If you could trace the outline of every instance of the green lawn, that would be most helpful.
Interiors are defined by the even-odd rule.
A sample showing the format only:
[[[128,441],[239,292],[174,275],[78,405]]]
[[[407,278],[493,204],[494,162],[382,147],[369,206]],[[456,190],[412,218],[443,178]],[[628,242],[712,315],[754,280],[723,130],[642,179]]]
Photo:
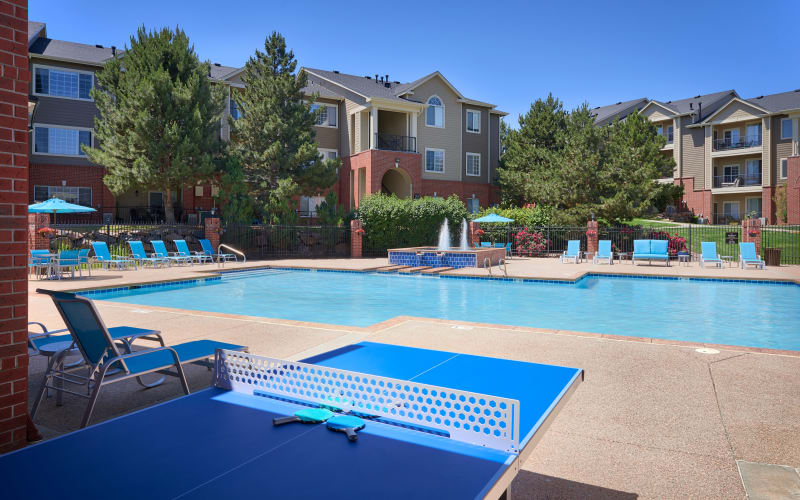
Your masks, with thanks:
[[[671,222],[661,222],[638,218],[634,218],[629,221],[623,222],[624,225],[632,226],[651,227],[678,227],[681,225]]]
[[[726,233],[735,233],[737,242],[742,242],[741,226],[718,227],[711,226],[707,227],[695,225],[691,229],[691,251],[695,254],[701,254],[701,242],[717,242],[717,252],[721,255],[731,256],[738,262],[739,251],[738,244],[726,244]],[[764,248],[781,248],[781,264],[800,264],[800,231],[794,229],[772,228],[763,228],[761,237],[762,258]],[[677,234],[687,239],[687,245],[689,245],[689,227],[669,229],[671,234]]]

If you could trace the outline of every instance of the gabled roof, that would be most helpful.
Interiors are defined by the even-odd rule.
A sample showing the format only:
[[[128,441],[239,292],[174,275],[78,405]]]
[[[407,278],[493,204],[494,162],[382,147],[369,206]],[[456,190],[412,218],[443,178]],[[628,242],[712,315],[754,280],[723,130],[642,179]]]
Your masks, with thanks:
[[[721,101],[728,100],[739,96],[734,90],[728,90],[677,100],[664,102],[652,100],[641,110],[643,110],[652,105],[657,105],[668,111],[672,112],[675,116],[696,115],[701,111],[703,116],[697,116],[695,121],[700,121],[718,109],[714,104],[719,104]]]
[[[213,79],[218,80],[226,79],[229,75],[237,70],[237,68],[233,67],[224,66],[218,63],[212,63],[210,66],[209,77]]]
[[[595,124],[599,125],[603,125],[617,119],[623,119],[635,110],[641,110],[648,102],[648,98],[640,98],[631,100],[619,102],[615,104],[593,108],[590,112],[594,118]]]
[[[30,47],[33,42],[39,37],[42,36],[42,37],[46,36],[46,27],[45,23],[32,21],[28,21],[28,46]]]
[[[455,94],[461,99],[467,99],[438,71],[434,71],[434,72],[412,82],[405,84],[398,85],[395,91],[395,95],[401,96],[411,91],[433,78],[438,76],[448,87]]]
[[[43,37],[38,37],[31,45],[29,49],[30,54],[36,56],[63,61],[97,66],[101,66],[109,59],[113,57],[111,47],[106,47],[83,44],[59,40],[55,40]],[[121,50],[116,53],[120,54]]]
[[[762,113],[769,113],[766,109],[762,107],[747,101],[738,97],[735,97],[712,113],[705,118],[702,123],[707,123],[711,122],[714,117],[725,109],[730,105],[737,102],[744,104],[761,112]]]
[[[301,91],[306,95],[318,94],[322,98],[341,100],[345,97],[313,81],[309,81],[307,85]]]
[[[373,77],[368,77],[352,75],[336,72],[304,67],[300,69],[320,79],[333,83],[351,91],[365,98],[378,98],[407,103],[411,99],[402,99],[395,95],[395,90],[399,83],[389,82],[376,82]]]
[[[746,101],[764,109],[770,113],[800,109],[800,89],[791,91],[746,99]]]

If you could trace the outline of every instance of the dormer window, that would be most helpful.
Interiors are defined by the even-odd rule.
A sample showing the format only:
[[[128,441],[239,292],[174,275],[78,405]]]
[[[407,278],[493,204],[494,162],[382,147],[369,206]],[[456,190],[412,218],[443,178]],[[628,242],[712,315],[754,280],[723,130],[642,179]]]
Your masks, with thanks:
[[[432,127],[444,128],[444,106],[441,100],[438,96],[433,96],[428,99],[427,104],[428,106],[426,112],[426,125]]]
[[[90,94],[94,81],[94,76],[91,72],[72,70],[61,68],[38,66],[37,64],[34,68],[34,94],[37,95],[84,100],[92,100]]]

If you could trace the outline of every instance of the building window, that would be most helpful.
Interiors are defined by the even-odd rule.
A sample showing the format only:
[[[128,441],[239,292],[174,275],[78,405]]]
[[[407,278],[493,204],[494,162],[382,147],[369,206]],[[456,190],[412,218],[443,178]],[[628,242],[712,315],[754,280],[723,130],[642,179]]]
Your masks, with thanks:
[[[34,202],[41,202],[46,201],[51,198],[58,198],[67,202],[89,207],[92,203],[92,190],[88,187],[62,186],[44,186],[36,185],[34,188]]]
[[[744,185],[761,185],[762,177],[762,160],[750,159],[752,160],[746,160],[746,174],[744,180]]]
[[[320,155],[322,155],[323,159],[328,160],[332,160],[338,158],[338,151],[336,150],[330,149],[318,148],[318,151]]]
[[[440,98],[436,96],[433,96],[428,99],[427,104],[428,106],[426,112],[426,125],[432,127],[444,128],[444,106]]]
[[[745,146],[748,147],[758,146],[761,145],[762,127],[760,123],[758,124],[753,124],[747,125],[746,130],[746,142]]]
[[[746,215],[750,216],[754,218],[758,218],[762,217],[762,199],[763,198],[759,197],[746,198]]]
[[[726,220],[739,220],[739,201],[733,202],[723,202],[723,214]]]
[[[240,110],[237,102],[232,98],[230,100],[230,113],[231,117],[235,120],[237,120],[242,116],[242,112]]]
[[[724,135],[725,144],[728,146],[735,146],[739,144],[739,129],[734,129],[730,130],[724,131],[723,137]]]
[[[444,160],[445,154],[444,150],[434,149],[426,149],[425,172],[444,173]]]
[[[467,110],[466,115],[466,128],[468,132],[476,133],[480,133],[481,127],[481,115],[480,111]]]
[[[480,176],[480,165],[481,155],[474,153],[466,153],[466,175],[473,176]]]
[[[781,179],[786,179],[788,176],[788,162],[786,158],[782,158],[784,159],[780,159],[780,162],[779,175]]]
[[[311,197],[305,196],[301,196],[300,201],[300,217],[317,217],[317,210],[319,206],[324,200],[324,196],[315,196]]]
[[[34,92],[38,95],[42,95],[87,100],[91,100],[90,92],[93,86],[94,77],[93,73],[69,70],[35,66],[34,72],[35,76],[35,85]]]
[[[673,126],[668,126],[667,131],[667,142],[669,143],[673,143],[674,137],[674,130]]]
[[[81,145],[92,146],[92,134],[91,130],[34,125],[34,153],[39,154],[45,154],[65,156],[85,156],[85,153],[81,150]]]
[[[311,108],[313,112],[320,110],[317,119],[316,126],[329,127],[333,128],[337,127],[337,107],[333,105],[316,104],[312,104]]]
[[[467,204],[466,202],[468,212],[471,213],[478,213],[480,210],[479,198],[471,198],[467,200]]]
[[[723,183],[727,184],[731,184],[735,182],[735,181],[739,176],[739,164],[735,165],[725,165],[723,168]]]
[[[656,127],[657,133],[658,135],[662,135],[663,137],[663,126],[661,125],[657,125]]]
[[[195,185],[195,190],[194,195],[197,197],[202,197],[204,194],[204,189],[203,185],[197,185],[196,187]]]
[[[793,134],[793,129],[792,131],[793,123],[793,119],[781,119],[781,139],[791,139]]]

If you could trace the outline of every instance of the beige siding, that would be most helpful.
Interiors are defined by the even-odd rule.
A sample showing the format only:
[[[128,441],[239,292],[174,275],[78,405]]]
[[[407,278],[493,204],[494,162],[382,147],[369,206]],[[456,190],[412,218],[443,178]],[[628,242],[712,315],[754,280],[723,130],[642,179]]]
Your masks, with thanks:
[[[672,116],[669,114],[667,114],[667,111],[660,107],[654,105],[649,107],[642,112],[642,115],[649,118],[653,122],[658,122],[668,120],[672,121]]]
[[[418,138],[418,150],[422,154],[423,168],[422,176],[427,179],[438,180],[462,180],[463,163],[461,150],[462,132],[462,105],[457,101],[457,97],[443,81],[437,77],[436,76],[414,89],[414,97],[422,102],[426,102],[431,96],[436,95],[441,99],[445,107],[444,118],[444,128],[430,127],[426,125],[426,112],[425,108],[419,115],[417,128]],[[445,149],[445,164],[444,173],[430,173],[425,171],[425,148]]]
[[[378,110],[378,128],[380,133],[403,136],[407,136],[407,117],[406,113],[386,110]]]
[[[489,108],[469,105],[462,105],[462,150],[463,179],[467,182],[488,182],[488,165],[490,160],[489,155]],[[480,176],[466,176],[466,153],[476,153],[481,155]],[[468,110],[476,111],[480,112],[480,133],[467,132],[466,127],[466,115]]]
[[[706,126],[703,128],[704,132],[704,163],[703,161],[704,169],[704,181],[703,183],[704,189],[711,189],[712,183],[712,165],[711,161],[712,143],[712,126]],[[701,184],[697,181],[695,184],[695,190],[699,190],[696,188]]]
[[[341,156],[349,156],[357,153],[361,151],[361,122],[358,110],[362,108],[362,105],[350,99],[345,99],[343,106],[344,110],[342,114],[342,125],[340,126],[341,134],[341,145],[342,147]]]
[[[771,167],[776,179],[778,178],[778,170],[780,167],[780,160],[792,156],[792,146],[791,139],[781,139],[781,119],[788,117],[785,115],[772,117],[771,130],[772,150]]]
[[[713,119],[713,123],[729,123],[738,122],[746,120],[759,120],[759,117],[762,113],[753,107],[740,102],[736,101],[723,108]]]
[[[681,130],[682,136],[681,154],[682,176],[685,178],[695,178],[694,182],[695,190],[701,190],[705,182],[705,165],[704,128],[693,128],[683,127]]]
[[[774,164],[772,160],[773,157],[771,143],[772,139],[771,126],[771,120],[767,117],[762,119],[762,185],[766,186],[770,186],[775,184],[773,180],[777,178]]]
[[[342,106],[340,106],[338,101],[330,99],[318,98],[315,103],[329,105],[333,105],[337,107],[337,128],[318,126],[314,126],[314,130],[316,135],[316,140],[320,148],[337,150],[341,156],[340,137],[340,133],[339,129],[342,125]]]

